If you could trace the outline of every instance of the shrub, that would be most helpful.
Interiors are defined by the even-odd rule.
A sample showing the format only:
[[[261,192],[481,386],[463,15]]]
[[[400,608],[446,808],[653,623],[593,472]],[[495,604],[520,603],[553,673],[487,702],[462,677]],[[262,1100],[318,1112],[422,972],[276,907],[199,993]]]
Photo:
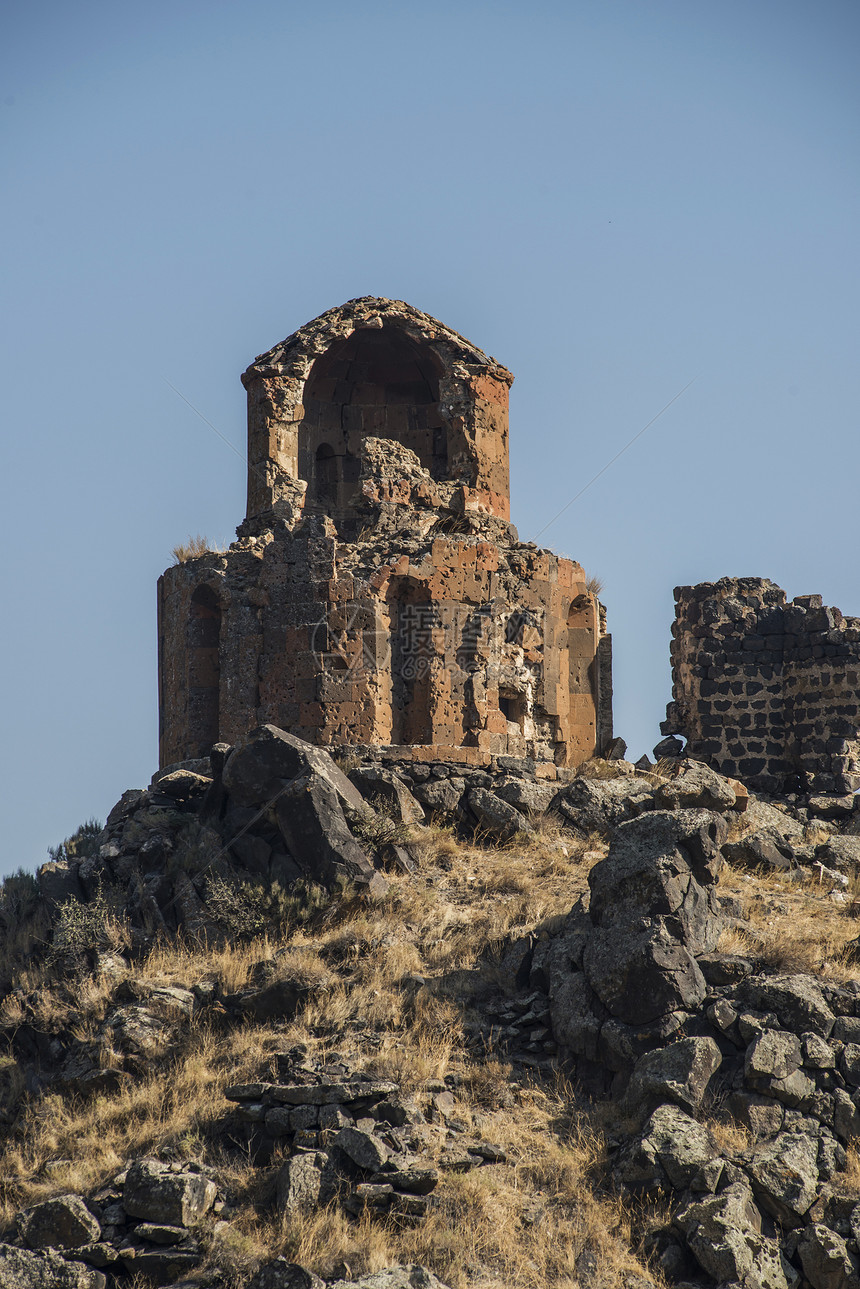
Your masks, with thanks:
[[[52,942],[47,954],[49,965],[76,972],[84,970],[89,966],[89,955],[92,950],[114,950],[128,945],[130,938],[128,926],[120,907],[118,892],[105,891],[101,885],[94,898],[85,904],[72,897],[58,907]]]
[[[390,803],[379,795],[368,800],[375,812],[372,816],[359,817],[355,816],[350,818],[350,830],[357,840],[372,850],[378,850],[389,844],[405,844],[410,838],[410,827],[394,817]]]
[[[208,914],[227,932],[239,938],[251,938],[264,932],[294,928],[305,924],[317,913],[327,906],[331,898],[324,888],[307,881],[299,881],[286,889],[276,882],[269,885],[215,875],[209,878],[206,887],[206,905]]]
[[[38,901],[39,893],[36,875],[20,867],[15,873],[5,877],[0,888],[0,924],[7,930],[27,919],[34,910]]]
[[[57,846],[48,848],[50,859],[56,862],[63,860],[78,859],[78,860],[95,856],[97,852],[97,842],[103,826],[97,819],[92,818],[81,825],[76,831]]]

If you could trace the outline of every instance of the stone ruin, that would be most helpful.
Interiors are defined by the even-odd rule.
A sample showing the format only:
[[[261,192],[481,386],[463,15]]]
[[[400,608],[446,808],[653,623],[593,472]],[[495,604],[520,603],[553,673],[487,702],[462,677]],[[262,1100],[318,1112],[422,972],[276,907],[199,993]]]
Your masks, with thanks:
[[[844,617],[838,608],[824,606],[820,595],[798,596],[789,603],[783,590],[765,578],[723,578],[718,582],[675,588],[676,613],[671,647],[673,694],[661,732],[686,736],[686,754],[762,791],[848,794],[860,790],[860,619]]]
[[[266,722],[321,746],[389,747],[405,760],[450,761],[488,767],[497,756],[533,759],[554,779],[556,766],[576,767],[612,742],[611,647],[603,610],[580,565],[520,540],[509,520],[508,395],[513,375],[454,331],[402,302],[367,297],[328,311],[255,360],[242,377],[248,396],[248,512],[227,552],[209,551],[167,569],[158,584],[160,766],[202,757],[219,741],[233,743]]]

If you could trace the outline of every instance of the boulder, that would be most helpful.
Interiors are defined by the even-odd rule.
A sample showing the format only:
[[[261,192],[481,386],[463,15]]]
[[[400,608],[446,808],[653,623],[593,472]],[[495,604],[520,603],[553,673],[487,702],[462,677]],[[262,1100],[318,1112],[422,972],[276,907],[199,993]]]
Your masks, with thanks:
[[[6,1244],[0,1244],[0,1289],[105,1289],[106,1279],[102,1272],[75,1261],[67,1261],[54,1251],[33,1252]]]
[[[554,783],[545,783],[525,778],[515,778],[495,787],[496,795],[529,817],[542,815],[549,809],[558,793],[558,785]]]
[[[383,895],[388,888],[387,880],[375,870],[367,854],[350,831],[343,811],[341,795],[328,776],[314,770],[305,776],[291,780],[279,794],[275,809],[280,830],[291,856],[308,879],[332,889],[340,882],[357,885],[375,896]],[[357,791],[345,776],[341,776],[357,796]],[[235,753],[228,763],[228,768],[234,763]],[[362,809],[367,809],[362,800]]]
[[[383,767],[363,766],[350,771],[348,778],[371,805],[376,806],[377,802],[382,803],[398,822],[405,824],[420,823],[424,821],[424,811],[402,778],[392,770]]]
[[[721,1284],[743,1285],[745,1289],[788,1289],[789,1282],[776,1243],[763,1237],[761,1233],[761,1217],[748,1187],[741,1182],[736,1182],[717,1195],[689,1205],[676,1216],[676,1224],[684,1232],[688,1246],[703,1270]]]
[[[465,779],[456,776],[444,779],[435,779],[425,783],[414,784],[413,795],[425,808],[425,813],[432,817],[435,813],[444,816],[457,815],[465,790]]]
[[[838,834],[830,837],[828,841],[817,847],[815,852],[816,860],[828,867],[839,871],[852,873],[860,869],[860,836],[850,835],[843,836]]]
[[[322,1152],[293,1155],[280,1169],[277,1179],[277,1206],[281,1213],[308,1213],[320,1204],[325,1188],[329,1162],[328,1157]]]
[[[814,1289],[860,1289],[860,1277],[857,1257],[849,1253],[846,1241],[838,1234],[821,1224],[812,1224],[803,1231],[798,1242],[797,1252],[806,1278]]]
[[[855,797],[851,794],[832,795],[818,794],[809,797],[807,804],[810,815],[814,817],[829,820],[847,819],[852,813],[855,805]]]
[[[816,1197],[818,1181],[818,1140],[803,1133],[783,1133],[776,1139],[756,1149],[748,1168],[756,1197],[761,1206],[782,1224],[789,1227],[800,1225]]]
[[[596,927],[584,952],[583,961],[586,976],[595,994],[612,1015],[632,1025],[649,1023],[673,1011],[697,1009],[706,997],[707,987],[695,959],[686,947],[672,938],[665,925],[658,920],[642,919],[639,926]]]
[[[368,814],[368,808],[357,788],[337,766],[325,749],[306,742],[270,724],[266,724],[255,729],[237,744],[227,761],[223,773],[223,784],[229,794],[233,806],[256,807],[272,803],[288,782],[316,774],[326,781],[342,805],[361,814]]]
[[[772,1079],[783,1079],[797,1071],[803,1063],[803,1054],[800,1040],[797,1035],[780,1030],[767,1030],[754,1038],[746,1050],[744,1070],[745,1081],[753,1088],[767,1087]]]
[[[724,855],[729,863],[736,866],[751,869],[767,869],[788,870],[794,866],[792,847],[784,840],[779,843],[766,833],[751,833],[724,847]]]
[[[360,1168],[375,1172],[381,1169],[388,1160],[391,1153],[381,1139],[371,1132],[348,1126],[341,1129],[334,1138],[333,1143],[354,1163]]]
[[[648,1190],[656,1189],[667,1180],[675,1189],[714,1192],[725,1164],[710,1132],[675,1105],[660,1105],[646,1122],[641,1136],[619,1171],[620,1180],[630,1188],[643,1187]]]
[[[803,840],[804,825],[790,814],[752,795],[749,800],[745,816],[745,820],[751,832],[760,834],[764,833],[773,839],[794,839],[799,845]]]
[[[468,804],[478,824],[479,829],[502,841],[509,841],[518,833],[532,833],[534,828],[520,811],[487,789],[481,788],[472,788],[468,794]]]
[[[825,1000],[820,988],[812,977],[805,975],[788,975],[779,977],[755,976],[743,981],[739,991],[740,996],[760,1011],[776,1013],[784,1029],[800,1035],[808,1031],[827,1039],[833,1028],[835,1017]]]
[[[160,1224],[186,1227],[209,1211],[217,1196],[217,1189],[214,1183],[201,1174],[188,1172],[175,1173],[166,1165],[157,1160],[143,1159],[134,1162],[129,1169],[124,1183],[122,1203],[129,1216]]]
[[[655,796],[658,808],[667,810],[686,809],[699,809],[722,812],[735,809],[737,793],[729,781],[701,762],[688,761],[682,762],[683,768],[681,773],[661,783]]]
[[[823,1070],[835,1068],[835,1055],[832,1047],[816,1034],[810,1032],[802,1034],[803,1061],[804,1065],[810,1068]],[[840,1020],[845,1019],[840,1017],[835,1024],[838,1025]]]
[[[709,1082],[721,1064],[721,1053],[715,1041],[708,1037],[688,1037],[644,1055],[637,1062],[632,1073],[625,1098],[631,1112],[641,1115],[657,1104],[671,1102],[695,1114],[701,1106]]]
[[[674,938],[681,940],[695,953],[713,949],[721,926],[715,892],[711,891],[722,864],[720,848],[728,830],[722,817],[700,811],[652,812],[617,828],[607,858],[594,866],[589,875],[591,894],[590,914],[594,924],[604,926],[629,922],[643,916],[669,919]]]
[[[285,1258],[280,1257],[259,1268],[248,1284],[247,1289],[325,1289],[325,1282],[309,1270],[298,1264],[290,1262]]]
[[[784,1123],[785,1113],[783,1105],[768,1097],[753,1093],[733,1092],[728,1099],[728,1107],[731,1113],[758,1138],[765,1138],[773,1136],[780,1132]]]
[[[99,1241],[101,1234],[100,1223],[90,1211],[81,1197],[73,1193],[49,1199],[34,1206],[24,1213],[19,1224],[21,1234],[28,1245],[34,1249],[56,1248],[61,1249],[71,1249]]]

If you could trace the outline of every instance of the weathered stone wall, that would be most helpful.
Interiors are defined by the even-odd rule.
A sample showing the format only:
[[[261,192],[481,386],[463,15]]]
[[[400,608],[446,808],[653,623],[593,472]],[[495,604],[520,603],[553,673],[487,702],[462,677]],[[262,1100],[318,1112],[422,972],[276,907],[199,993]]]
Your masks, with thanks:
[[[820,595],[800,596],[788,603],[784,591],[764,578],[725,578],[716,583],[675,589],[676,615],[671,646],[673,693],[662,732],[685,735],[688,754],[731,776],[737,776],[765,791],[850,792],[860,788],[860,619],[843,617],[839,609],[823,606]]]
[[[311,518],[295,532],[241,541],[224,554],[208,554],[169,569],[159,582],[161,634],[161,764],[168,764],[205,754],[217,737],[233,742],[257,724],[269,723],[321,744],[412,745],[419,760],[460,753],[461,759],[482,763],[479,753],[500,753],[576,765],[594,753],[599,737],[612,738],[608,664],[598,671],[596,657],[601,638],[600,610],[579,566],[545,551],[460,536],[436,537],[381,558],[377,543],[340,544],[324,520]],[[220,666],[201,667],[198,617],[202,587],[218,607]]]
[[[258,358],[241,377],[248,393],[248,530],[260,531],[259,520],[292,516],[297,480],[307,486],[306,503],[336,519],[342,536],[356,517],[349,500],[358,480],[362,443],[367,436],[393,440],[415,452],[422,466],[434,477],[459,484],[465,509],[479,509],[509,519],[508,397],[512,374],[448,327],[402,302],[366,297],[328,311]]]
[[[444,326],[396,301],[359,300],[322,316],[256,362],[243,377],[249,392],[249,512],[228,552],[205,554],[168,570],[159,582],[160,764],[202,756],[217,739],[233,742],[265,722],[319,744],[408,747],[420,760],[448,758],[485,765],[493,754],[527,757],[564,766],[578,764],[611,742],[611,647],[603,612],[578,564],[521,541],[508,521],[507,395],[511,374]]]

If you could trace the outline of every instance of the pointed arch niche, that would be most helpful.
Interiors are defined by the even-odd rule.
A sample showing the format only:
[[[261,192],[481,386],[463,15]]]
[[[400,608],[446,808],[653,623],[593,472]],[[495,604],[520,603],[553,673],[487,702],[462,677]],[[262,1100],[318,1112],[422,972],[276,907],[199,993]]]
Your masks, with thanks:
[[[207,584],[196,588],[191,597],[187,634],[187,681],[189,737],[196,757],[206,756],[219,738],[220,708],[220,664],[221,608],[217,594]]]

